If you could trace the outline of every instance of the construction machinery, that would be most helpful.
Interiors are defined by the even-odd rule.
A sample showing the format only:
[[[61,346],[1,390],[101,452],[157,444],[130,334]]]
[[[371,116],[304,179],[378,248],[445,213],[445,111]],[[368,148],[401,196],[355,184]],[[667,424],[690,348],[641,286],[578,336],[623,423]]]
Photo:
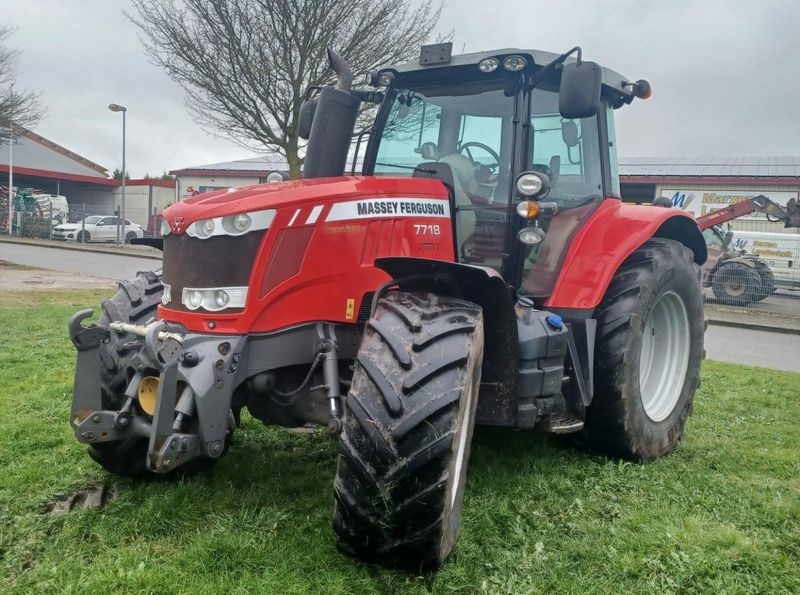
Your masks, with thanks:
[[[368,74],[368,87],[355,89],[349,67],[331,50],[328,55],[338,83],[307,99],[300,113],[301,134],[309,137],[302,180],[216,191],[192,197],[164,210],[163,273],[141,273],[104,304],[97,324],[84,325],[92,310],[76,312],[68,328],[77,356],[71,422],[78,440],[88,446],[91,457],[110,472],[129,475],[194,471],[222,457],[244,409],[265,424],[326,426],[339,442],[332,522],[339,549],[366,561],[417,568],[440,565],[456,544],[474,424],[571,434],[598,451],[644,461],[670,453],[682,438],[699,380],[704,331],[701,277],[708,250],[696,221],[684,211],[622,204],[617,173],[614,110],[650,95],[650,86],[583,59],[579,47],[560,55],[518,48],[451,56],[451,43],[423,47],[418,62],[389,66]],[[365,103],[378,107],[366,142],[362,176],[343,175],[358,113]]]
[[[754,212],[764,213],[770,222],[783,222],[785,227],[800,227],[800,210],[795,199],[790,199],[785,209],[762,194],[698,216],[697,221],[706,241],[708,252],[708,259],[704,267],[704,286],[712,288],[715,296],[721,303],[733,305],[745,305],[762,300],[775,292],[775,276],[767,263],[756,255],[734,250],[731,245],[732,232],[722,232],[722,224]]]

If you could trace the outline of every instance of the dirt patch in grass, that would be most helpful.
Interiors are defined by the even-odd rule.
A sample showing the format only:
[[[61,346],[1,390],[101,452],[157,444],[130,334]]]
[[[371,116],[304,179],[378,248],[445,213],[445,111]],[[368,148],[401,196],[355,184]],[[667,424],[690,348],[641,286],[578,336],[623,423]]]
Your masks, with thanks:
[[[51,290],[56,289],[73,289],[114,288],[115,280],[103,277],[47,270],[11,263],[4,261],[0,261],[0,292],[32,290],[39,289]]]

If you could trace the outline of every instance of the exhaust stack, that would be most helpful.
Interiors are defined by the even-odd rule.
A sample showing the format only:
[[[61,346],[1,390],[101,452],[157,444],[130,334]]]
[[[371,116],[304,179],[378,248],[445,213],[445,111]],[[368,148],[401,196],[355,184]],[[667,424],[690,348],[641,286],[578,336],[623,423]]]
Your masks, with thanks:
[[[313,117],[303,170],[303,178],[336,177],[344,174],[347,157],[361,101],[350,94],[353,77],[350,67],[334,50],[328,48],[328,58],[330,66],[337,76],[336,87],[325,87],[320,93]]]

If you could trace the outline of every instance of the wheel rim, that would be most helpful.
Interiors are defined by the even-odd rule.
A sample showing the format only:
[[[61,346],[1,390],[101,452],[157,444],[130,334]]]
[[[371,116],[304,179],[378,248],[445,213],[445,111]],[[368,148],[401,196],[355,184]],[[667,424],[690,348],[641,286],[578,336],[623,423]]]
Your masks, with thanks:
[[[745,284],[742,280],[738,279],[733,279],[725,282],[725,288],[726,292],[733,296],[737,297],[741,296],[744,292],[745,288]]]
[[[670,415],[679,399],[683,388],[689,359],[690,339],[688,314],[682,298],[671,290],[660,297],[650,314],[644,326],[639,366],[639,382],[641,399],[646,413],[650,419],[656,422],[662,421]]]
[[[466,399],[463,405],[463,412],[459,430],[458,443],[456,454],[454,476],[452,484],[450,502],[450,508],[454,506],[458,493],[458,488],[461,475],[463,471],[464,461],[469,431],[470,412],[472,407],[473,391],[473,387],[468,385],[465,395]]]

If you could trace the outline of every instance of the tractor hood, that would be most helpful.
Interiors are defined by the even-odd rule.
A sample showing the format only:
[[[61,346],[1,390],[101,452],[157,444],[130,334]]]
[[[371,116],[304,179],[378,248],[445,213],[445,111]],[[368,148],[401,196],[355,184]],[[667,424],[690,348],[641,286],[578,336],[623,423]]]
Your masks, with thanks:
[[[432,179],[414,178],[352,177],[321,178],[272,183],[209,192],[189,198],[167,208],[163,214],[170,233],[183,234],[193,224],[199,221],[245,213],[250,213],[272,209],[276,211],[286,207],[295,207],[302,215],[304,206],[313,204],[312,210],[317,207],[325,208],[330,202],[337,202],[361,198],[365,200],[394,197],[423,198],[427,197],[440,199],[446,195],[446,190],[440,182]]]
[[[452,262],[455,257],[450,198],[444,184],[431,178],[335,177],[269,184],[202,194],[167,208],[163,214],[170,228],[163,227],[163,281],[164,289],[160,317],[195,331],[235,334],[270,331],[321,320],[357,324],[369,310],[370,293],[390,278],[373,264],[377,259],[395,255]]]

